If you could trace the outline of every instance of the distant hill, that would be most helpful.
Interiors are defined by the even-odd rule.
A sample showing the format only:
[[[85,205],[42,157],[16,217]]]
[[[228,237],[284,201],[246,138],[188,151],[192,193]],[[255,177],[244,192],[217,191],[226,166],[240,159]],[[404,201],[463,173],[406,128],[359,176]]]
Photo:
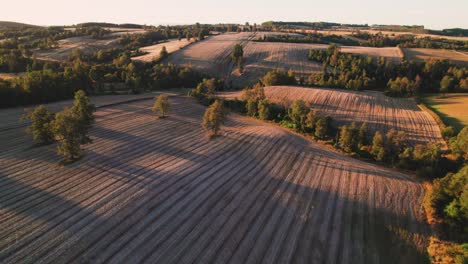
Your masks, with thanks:
[[[28,28],[34,27],[38,27],[40,26],[34,25],[33,25],[22,23],[7,21],[0,21],[0,29],[10,28],[11,29]]]
[[[96,26],[100,27],[119,28],[125,28],[140,29],[145,27],[143,25],[133,24],[128,24],[130,23],[124,24],[119,24],[100,22],[87,22],[83,23],[77,24],[77,26],[84,27],[91,27]]]

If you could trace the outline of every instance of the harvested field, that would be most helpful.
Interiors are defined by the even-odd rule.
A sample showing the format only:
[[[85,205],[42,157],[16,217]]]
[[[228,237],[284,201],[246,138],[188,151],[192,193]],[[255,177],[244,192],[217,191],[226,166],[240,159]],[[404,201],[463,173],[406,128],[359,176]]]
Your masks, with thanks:
[[[172,53],[187,46],[195,41],[193,37],[191,41],[189,41],[186,39],[177,40],[177,39],[158,44],[140,48],[140,49],[143,53],[144,52],[148,53],[140,56],[134,57],[131,59],[134,60],[146,62],[150,62],[159,58],[160,52],[162,48],[162,47],[166,47],[166,49],[168,53]]]
[[[373,136],[376,130],[385,133],[392,128],[397,130],[406,132],[409,141],[413,144],[431,142],[445,144],[437,123],[429,114],[419,108],[413,99],[387,97],[380,92],[371,91],[359,92],[333,89],[315,88],[309,88],[289,86],[273,86],[265,88],[265,93],[268,99],[273,102],[289,105],[292,101],[300,99],[310,103],[312,109],[322,116],[330,116],[336,121],[337,125],[348,124],[355,122],[359,123],[366,122]],[[220,97],[231,98],[242,98],[242,92],[228,93],[220,93]]]
[[[91,54],[101,49],[106,49],[119,47],[119,38],[115,37],[104,39],[94,39],[90,36],[85,36],[81,37],[74,37],[61,40],[58,41],[59,47],[55,49],[43,50],[35,50],[34,55],[38,59],[42,60],[59,61],[63,61],[69,59],[72,54],[73,50],[78,49],[82,52],[86,54]]]
[[[453,50],[437,49],[413,48],[404,48],[404,53],[408,60],[423,61],[429,59],[436,59],[441,60],[446,59],[453,63],[461,65],[468,65],[468,52],[462,52]]]
[[[343,46],[342,48],[341,46],[341,51],[345,53],[350,53],[355,55],[366,56],[370,56],[375,58],[382,57],[383,57],[390,61],[398,63],[401,62],[402,58],[398,49],[399,48],[393,47],[385,47],[381,48],[369,47],[347,46]]]
[[[14,129],[12,128],[23,127],[28,124],[19,121],[24,112],[24,109],[33,108],[37,106],[24,106],[13,108],[4,109],[0,109],[0,131]],[[116,104],[120,102],[132,100],[137,100],[147,98],[153,98],[159,93],[145,93],[147,94],[125,95],[117,95],[95,96],[90,97],[92,103],[97,107],[101,107]],[[50,103],[46,105],[49,110],[53,112],[61,111],[65,107],[71,107],[73,104],[73,100],[66,100],[57,102],[54,103]]]
[[[322,64],[309,61],[307,57],[310,49],[326,49],[329,45],[321,44],[311,44],[268,42],[255,42],[250,40],[256,38],[256,34],[246,33],[241,33],[237,34],[224,34],[210,38],[202,42],[193,44],[188,48],[173,54],[167,61],[176,64],[191,65],[195,68],[202,71],[225,80],[227,84],[231,84],[238,87],[254,84],[269,71],[276,69],[294,70],[298,76],[307,76],[315,72],[319,72]],[[398,62],[401,60],[401,56],[397,48],[384,48],[354,47],[342,46],[342,52],[377,57],[382,56],[392,61]],[[244,73],[240,75],[231,62],[230,57],[233,46],[240,42],[244,47],[244,56],[245,60]],[[277,34],[274,32],[263,32],[257,34]]]
[[[221,78],[227,79],[233,70],[233,66],[231,62],[231,53],[234,46],[239,43],[244,45],[250,39],[254,38],[256,34],[248,33],[229,33],[208,37],[203,41],[195,43],[184,49],[174,53],[168,58],[167,62],[179,65],[190,65],[196,69]]]
[[[346,157],[278,127],[232,114],[220,136],[209,141],[200,126],[204,108],[187,97],[170,97],[173,108],[169,118],[157,119],[150,112],[152,101],[142,101],[101,108],[97,113],[97,122],[91,133],[95,143],[86,146],[86,157],[66,167],[58,166],[59,158],[55,155],[53,146],[31,147],[31,142],[21,129],[0,132],[0,142],[4,147],[0,155],[0,204],[1,216],[0,263],[73,263],[77,262],[108,263],[387,263],[422,263],[428,234],[421,207],[424,189],[420,183],[400,173]]]
[[[376,35],[377,34],[381,34],[389,36],[408,35],[412,35],[418,38],[422,38],[429,37],[435,39],[444,39],[462,41],[468,41],[468,37],[447,36],[430,34],[419,33],[407,32],[389,31],[373,29],[359,29],[360,32],[372,34]],[[326,35],[337,35],[345,37],[347,36],[351,36],[359,30],[306,30],[298,29],[292,31],[302,33],[318,33]]]
[[[446,125],[452,126],[458,130],[461,130],[464,126],[468,126],[468,94],[464,93],[449,93],[451,94],[442,95],[438,94],[425,96],[423,99],[425,103],[439,115],[442,119]]]
[[[293,70],[299,78],[301,76],[307,78],[311,73],[320,72],[322,65],[308,60],[308,54],[310,49],[317,48],[325,49],[328,45],[316,44],[280,43],[278,42],[254,42],[250,41],[244,48],[245,65],[243,74],[240,75],[232,74],[231,79],[236,86],[243,87],[247,85],[251,85],[255,83],[268,72],[275,69],[288,70]]]

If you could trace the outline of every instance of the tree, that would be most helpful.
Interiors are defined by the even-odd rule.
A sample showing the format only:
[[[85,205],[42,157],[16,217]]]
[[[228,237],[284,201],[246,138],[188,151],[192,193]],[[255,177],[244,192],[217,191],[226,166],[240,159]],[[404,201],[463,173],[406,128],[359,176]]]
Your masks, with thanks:
[[[287,72],[279,70],[274,70],[269,72],[261,79],[261,81],[265,86],[284,85],[292,85],[296,84],[295,74],[291,71]]]
[[[454,79],[452,77],[445,75],[440,82],[440,92],[445,93],[451,91],[454,85]]]
[[[315,133],[314,133],[317,138],[321,139],[325,138],[328,134],[329,127],[329,123],[328,118],[325,118],[321,117],[320,119],[319,117],[315,124]]]
[[[51,123],[54,119],[54,114],[49,111],[44,105],[39,105],[34,111],[30,110],[23,115],[23,119],[30,120],[31,124],[27,129],[28,133],[32,134],[34,142],[37,144],[50,144],[54,142],[54,134],[52,130]]]
[[[242,72],[243,54],[243,48],[241,44],[236,44],[233,49],[232,56],[231,54],[232,60],[238,67],[241,72]]]
[[[270,105],[268,101],[269,100],[264,99],[258,101],[258,108],[257,106],[258,111],[258,115],[261,120],[268,120],[270,117]]]
[[[448,126],[444,128],[443,128],[441,132],[443,138],[447,140],[454,136],[455,132],[454,128],[452,126]]]
[[[371,154],[377,159],[375,160],[381,161],[385,159],[386,157],[384,142],[384,139],[380,131],[376,131],[372,141]]]
[[[165,46],[164,46],[161,48],[159,59],[162,60],[168,57],[168,52]]]
[[[315,112],[312,110],[311,110],[306,114],[305,126],[310,132],[314,132],[315,128],[316,119]]]
[[[341,127],[339,137],[339,142],[338,142],[341,148],[346,152],[352,152],[356,150],[358,146],[358,130],[355,123],[354,122],[349,126],[345,125]]]
[[[248,100],[246,104],[246,108],[247,114],[248,116],[255,117],[257,114],[257,102],[252,100]]]
[[[80,132],[80,121],[76,114],[73,110],[69,108],[65,108],[63,111],[56,114],[56,117],[52,124],[53,130],[55,135],[59,142],[57,149],[58,154],[64,156],[66,161],[71,161],[77,159],[81,156],[82,152],[80,147],[82,140],[82,135]]]
[[[255,101],[262,100],[266,98],[263,86],[257,83],[250,89],[247,88],[243,90],[242,98],[246,101],[251,100]]]
[[[398,131],[398,132],[394,129],[392,128],[387,132],[386,137],[385,147],[387,156],[391,159],[392,162],[395,162],[398,157],[399,154],[404,150],[406,139],[406,134],[402,131]]]
[[[434,217],[450,228],[453,233],[462,240],[466,240],[468,236],[468,231],[466,224],[468,221],[468,165],[465,165],[460,171],[454,174],[452,173],[447,174],[445,177],[435,180],[431,189],[427,194],[425,200],[425,206],[429,213]]]
[[[226,112],[223,108],[222,103],[218,100],[215,101],[215,102],[208,107],[204,114],[203,121],[203,127],[207,130],[211,131],[213,136],[216,136],[225,120],[226,116]]]
[[[295,100],[291,105],[289,109],[288,110],[288,115],[292,122],[296,124],[296,126],[300,131],[304,131],[305,127],[305,122],[307,113],[311,110],[306,106],[306,105],[304,101],[300,100]]]
[[[458,135],[450,140],[450,147],[452,151],[453,154],[458,158],[460,158],[464,160],[468,160],[468,126],[465,126],[458,134]]]
[[[367,133],[367,125],[366,123],[362,123],[359,129],[358,134],[358,148],[360,148],[367,145],[368,144]]]
[[[165,115],[170,107],[170,104],[167,96],[162,94],[157,97],[155,97],[155,101],[152,110],[155,113],[161,112],[161,117],[164,118],[165,116]]]
[[[95,120],[94,116],[95,106],[91,104],[89,99],[83,90],[80,90],[75,93],[75,98],[73,108],[72,106],[71,111],[75,114],[78,121],[78,133],[80,137],[80,143],[82,144],[91,143],[92,141],[88,135],[88,132]]]
[[[203,79],[203,81],[198,84],[196,89],[196,93],[201,94],[209,95],[213,95],[218,89],[222,84],[222,81],[218,81],[214,78],[210,79]]]

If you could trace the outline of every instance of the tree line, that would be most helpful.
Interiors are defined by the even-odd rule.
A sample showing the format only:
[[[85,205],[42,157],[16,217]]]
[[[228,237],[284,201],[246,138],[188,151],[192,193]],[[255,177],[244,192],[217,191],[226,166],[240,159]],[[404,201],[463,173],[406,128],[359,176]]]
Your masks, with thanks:
[[[307,80],[307,84],[313,86],[320,86],[341,88],[353,90],[371,89],[376,90],[380,90],[384,87],[388,87],[384,90],[388,95],[397,96],[410,96],[418,93],[437,92],[468,91],[468,71],[465,67],[461,67],[452,65],[446,60],[428,60],[421,63],[404,61],[398,64],[390,62],[382,57],[375,59],[370,56],[365,57],[342,53],[339,47],[335,45],[331,45],[325,50],[314,49],[309,51],[308,58],[310,60],[322,63],[322,72],[318,74],[311,74]]]

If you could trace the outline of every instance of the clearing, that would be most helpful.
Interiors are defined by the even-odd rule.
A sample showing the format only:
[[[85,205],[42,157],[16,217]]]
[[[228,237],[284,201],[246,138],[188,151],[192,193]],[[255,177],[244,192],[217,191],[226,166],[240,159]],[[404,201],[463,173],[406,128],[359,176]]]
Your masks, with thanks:
[[[399,131],[403,131],[407,134],[409,143],[414,144],[432,142],[445,144],[438,125],[431,115],[419,108],[413,99],[405,98],[394,98],[383,95],[383,93],[375,91],[370,91],[360,92],[335,89],[317,88],[312,88],[289,86],[273,86],[265,88],[265,95],[270,101],[284,105],[288,105],[295,100],[303,100],[311,105],[312,109],[322,116],[331,116],[337,125],[348,124],[354,121],[358,123],[366,122],[372,136],[377,130],[385,133],[393,128]],[[232,92],[220,93],[221,97],[242,99],[242,91],[238,92]]]
[[[373,263],[422,263],[429,233],[421,206],[425,188],[420,182],[395,171],[352,159],[273,125],[232,114],[219,137],[209,140],[200,125],[205,108],[187,97],[171,97],[172,108],[167,119],[158,119],[151,112],[152,100],[125,103],[98,109],[95,127],[90,131],[95,143],[85,146],[86,154],[80,161],[61,167],[53,146],[34,147],[22,127],[0,132],[0,141],[3,148],[0,154],[0,206],[1,216],[0,263],[75,262],[112,263]]]

